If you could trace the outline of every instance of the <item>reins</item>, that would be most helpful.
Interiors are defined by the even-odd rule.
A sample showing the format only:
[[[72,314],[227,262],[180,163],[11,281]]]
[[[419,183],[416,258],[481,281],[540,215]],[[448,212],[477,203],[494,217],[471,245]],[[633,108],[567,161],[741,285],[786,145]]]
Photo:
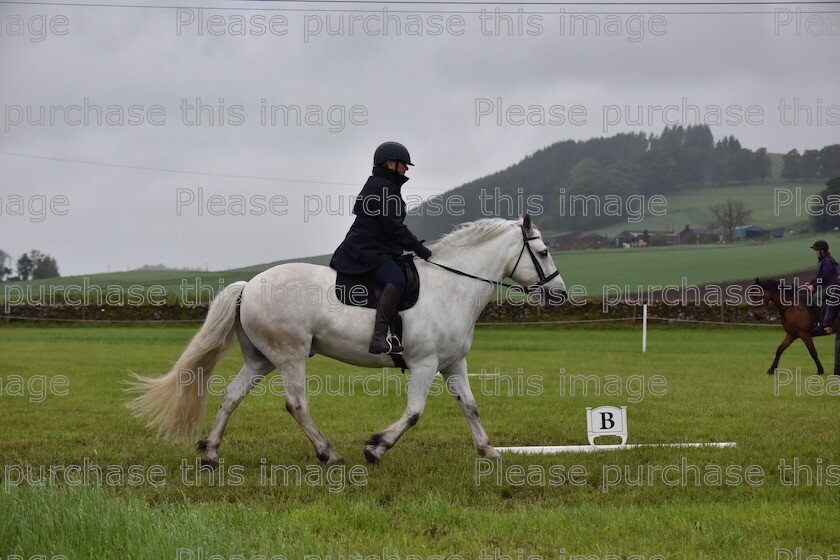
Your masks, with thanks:
[[[499,287],[504,287],[517,289],[526,294],[527,289],[521,286],[492,280],[473,275],[445,265],[428,260],[427,262],[457,275],[477,280]]]
[[[530,293],[539,289],[545,284],[559,275],[558,269],[550,275],[546,275],[530,247],[529,241],[540,238],[537,236],[528,236],[524,226],[520,226],[523,234],[523,245],[516,262],[513,268],[508,276],[512,276],[521,260],[526,248],[537,272],[540,281],[527,287],[507,283],[488,279],[467,273],[445,265],[431,261],[426,261],[432,264],[455,274],[484,282],[497,287],[504,287],[521,291],[523,293]]]

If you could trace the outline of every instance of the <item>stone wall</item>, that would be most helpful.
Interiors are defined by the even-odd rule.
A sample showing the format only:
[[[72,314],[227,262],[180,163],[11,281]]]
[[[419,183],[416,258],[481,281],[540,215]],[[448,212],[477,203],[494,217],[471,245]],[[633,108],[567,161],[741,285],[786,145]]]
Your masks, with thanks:
[[[0,320],[4,323],[47,323],[88,322],[93,323],[202,322],[207,312],[207,305],[188,306],[172,303],[158,306],[75,306],[63,305],[49,306],[29,305],[11,306],[0,310]],[[477,323],[578,322],[612,321],[642,319],[642,303],[624,303],[609,305],[606,313],[599,298],[579,305],[568,304],[550,309],[508,302],[487,304]],[[648,305],[648,315],[653,321],[669,320],[736,323],[753,321],[746,306],[698,305],[673,306],[652,300]],[[768,317],[772,320],[773,314],[768,312]]]

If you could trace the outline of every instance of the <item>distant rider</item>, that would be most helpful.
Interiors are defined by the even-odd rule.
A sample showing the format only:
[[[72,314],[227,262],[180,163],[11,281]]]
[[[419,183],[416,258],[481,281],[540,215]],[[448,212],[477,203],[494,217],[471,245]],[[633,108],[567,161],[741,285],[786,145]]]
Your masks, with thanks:
[[[822,293],[822,304],[825,314],[824,318],[820,316],[817,323],[810,333],[815,336],[826,334],[831,334],[833,330],[832,326],[836,318],[840,304],[840,281],[838,281],[838,265],[831,255],[827,241],[817,240],[810,248],[815,251],[819,263],[816,277],[802,286],[813,292],[818,288]]]
[[[407,250],[426,260],[431,257],[431,251],[423,245],[405,225],[406,205],[401,194],[401,187],[409,178],[404,174],[412,164],[408,150],[398,142],[385,142],[375,150],[372,173],[357,198],[353,210],[356,218],[345,238],[333,255],[330,266],[340,272],[348,274],[369,274],[384,286],[377,308],[374,330],[369,349],[370,354],[400,354],[404,349],[396,336],[387,337],[389,326],[405,288],[405,278],[395,259]]]

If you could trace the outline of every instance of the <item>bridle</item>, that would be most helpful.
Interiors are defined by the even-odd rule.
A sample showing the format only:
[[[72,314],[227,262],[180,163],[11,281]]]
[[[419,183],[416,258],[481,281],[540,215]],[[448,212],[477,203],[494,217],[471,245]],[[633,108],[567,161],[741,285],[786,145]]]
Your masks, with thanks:
[[[559,275],[559,270],[555,270],[551,275],[546,275],[536,256],[530,246],[529,242],[533,240],[539,239],[539,236],[533,236],[529,237],[523,225],[521,226],[523,245],[514,267],[507,276],[512,277],[519,264],[526,249],[531,259],[539,278],[539,281],[526,287],[506,283],[483,278],[431,261],[429,263],[454,273],[458,275],[482,281],[498,287],[505,287],[518,290],[524,293],[531,293],[536,291]]]
[[[522,231],[523,239],[523,245],[518,258],[514,266],[509,275],[512,277],[526,249],[531,259],[539,278],[539,282],[525,288],[525,291],[529,293],[538,289],[559,275],[559,270],[556,270],[551,274],[547,276],[530,246],[529,241],[540,238],[537,236],[528,237],[527,233],[524,226],[520,226]]]
[[[769,311],[771,304],[775,305],[779,313],[783,314],[790,305],[785,303],[784,298],[780,293],[779,300],[778,302],[774,300],[769,290],[762,286],[762,298],[764,302],[763,305],[758,305],[753,307],[761,308],[763,312]]]
[[[764,300],[764,304],[760,306],[759,306],[762,310],[762,311],[766,313],[769,310],[770,306],[773,302],[772,298],[768,297],[767,295],[767,291],[765,290],[763,295],[762,297]]]

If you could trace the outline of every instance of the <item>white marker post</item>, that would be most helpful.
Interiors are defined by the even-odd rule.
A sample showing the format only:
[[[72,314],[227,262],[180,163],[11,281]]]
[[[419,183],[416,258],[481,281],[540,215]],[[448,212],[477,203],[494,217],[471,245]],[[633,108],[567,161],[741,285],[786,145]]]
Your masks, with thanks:
[[[642,345],[642,353],[646,353],[647,326],[647,304],[643,304],[643,322]]]
[[[595,442],[596,438],[600,436],[618,436],[621,440],[619,447],[626,445],[627,435],[627,407],[600,406],[596,408],[586,407],[588,440],[591,446],[597,446]]]

